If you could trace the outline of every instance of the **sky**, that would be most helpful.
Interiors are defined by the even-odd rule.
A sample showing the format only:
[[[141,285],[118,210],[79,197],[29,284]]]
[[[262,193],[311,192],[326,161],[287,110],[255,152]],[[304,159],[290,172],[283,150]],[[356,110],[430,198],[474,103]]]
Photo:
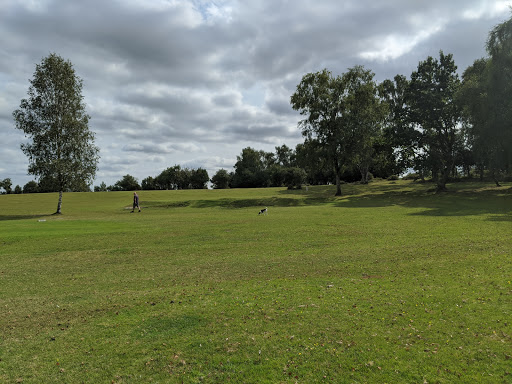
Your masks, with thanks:
[[[303,141],[297,124],[301,117],[290,105],[290,98],[305,74],[326,69],[339,76],[357,64],[374,71],[377,83],[400,74],[409,78],[420,62],[430,56],[438,58],[440,50],[453,55],[460,74],[477,59],[486,56],[485,44],[489,31],[498,24],[510,18],[512,1],[492,0],[223,0],[0,0],[0,180],[11,178],[13,185],[22,185],[36,177],[27,174],[28,160],[19,147],[27,138],[15,126],[12,113],[26,96],[36,67],[48,54],[55,53],[72,63],[76,73],[83,81],[83,94],[87,112],[90,116],[89,127],[95,134],[95,143],[100,149],[100,158],[94,186],[104,182],[110,186],[128,173],[141,181],[175,165],[191,168],[205,168],[211,177],[220,169],[232,170],[237,158],[245,147],[274,152],[276,146],[286,145],[292,148]]]

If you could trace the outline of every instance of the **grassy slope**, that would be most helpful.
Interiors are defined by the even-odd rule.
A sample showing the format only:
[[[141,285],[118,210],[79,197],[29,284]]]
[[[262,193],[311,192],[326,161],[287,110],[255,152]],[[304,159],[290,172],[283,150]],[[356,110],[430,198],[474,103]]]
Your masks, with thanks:
[[[0,381],[32,383],[47,382],[125,383],[152,382],[330,382],[512,382],[511,358],[512,280],[512,198],[510,188],[485,188],[478,183],[450,185],[452,192],[434,196],[425,185],[400,181],[344,186],[344,196],[334,199],[332,187],[310,187],[308,191],[289,192],[283,189],[140,192],[143,213],[130,213],[131,192],[64,194],[63,216],[47,216],[58,202],[55,194],[0,196]],[[256,215],[261,206],[269,206],[269,216]]]

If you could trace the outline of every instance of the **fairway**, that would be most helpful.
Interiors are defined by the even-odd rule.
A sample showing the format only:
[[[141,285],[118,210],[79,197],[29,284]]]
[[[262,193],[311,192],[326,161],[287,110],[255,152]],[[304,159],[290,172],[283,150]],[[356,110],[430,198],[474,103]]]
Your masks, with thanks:
[[[343,184],[341,197],[334,197],[335,186],[314,186],[294,192],[281,188],[217,190],[139,191],[142,212],[130,213],[133,192],[64,193],[61,215],[53,216],[59,194],[1,195],[0,204],[0,382],[13,383],[495,383],[512,383],[512,190],[510,182],[498,189],[489,183],[448,183],[449,192],[437,195],[430,191],[434,184],[405,181],[375,181],[367,185]],[[257,215],[266,206],[269,215]]]

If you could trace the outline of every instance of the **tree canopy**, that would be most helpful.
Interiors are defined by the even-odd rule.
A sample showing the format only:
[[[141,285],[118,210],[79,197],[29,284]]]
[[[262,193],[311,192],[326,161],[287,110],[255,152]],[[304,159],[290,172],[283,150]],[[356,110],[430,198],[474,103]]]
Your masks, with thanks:
[[[52,180],[59,194],[59,199],[56,213],[61,213],[62,192],[69,190],[82,190],[84,185],[91,184],[96,174],[99,155],[99,150],[94,144],[94,134],[88,128],[89,117],[86,112],[82,94],[83,81],[76,75],[71,62],[65,60],[56,54],[51,54],[43,59],[41,63],[36,65],[36,69],[28,90],[28,99],[21,99],[20,108],[13,112],[16,128],[22,130],[29,141],[21,145],[22,151],[28,156],[29,162],[28,173],[34,175],[40,179]]]
[[[336,179],[336,195],[341,195],[341,178],[343,170],[356,166],[362,174],[362,182],[367,182],[369,169],[372,161],[375,140],[381,132],[386,114],[386,105],[380,101],[373,73],[361,66],[355,66],[341,76],[333,76],[331,72],[326,69],[319,72],[306,74],[291,97],[292,107],[306,117],[298,123],[306,139],[316,141],[320,146],[332,165]]]

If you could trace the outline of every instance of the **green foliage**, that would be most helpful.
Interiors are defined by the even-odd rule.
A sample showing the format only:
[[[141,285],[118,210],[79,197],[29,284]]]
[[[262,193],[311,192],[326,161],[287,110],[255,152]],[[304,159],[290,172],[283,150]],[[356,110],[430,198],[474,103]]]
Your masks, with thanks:
[[[296,165],[306,172],[306,183],[313,185],[325,185],[329,183],[334,183],[336,179],[333,168],[329,161],[325,150],[321,144],[315,139],[306,139],[304,142],[296,146]]]
[[[383,132],[383,138],[384,148],[388,147],[392,148],[392,155],[394,159],[394,173],[399,174],[404,172],[409,168],[414,166],[415,152],[419,147],[419,142],[420,134],[414,128],[410,121],[408,114],[408,107],[407,94],[409,86],[409,82],[404,75],[396,75],[393,80],[385,80],[379,85],[380,95],[387,104],[389,113],[387,119]]]
[[[290,167],[294,165],[296,160],[296,156],[294,150],[283,144],[282,146],[276,146],[275,148],[276,152],[275,156],[276,160],[276,164],[277,164],[283,167]]]
[[[39,186],[37,182],[35,181],[30,181],[26,183],[23,188],[23,193],[38,193],[39,191]]]
[[[21,194],[22,192],[22,188],[18,185],[17,184],[14,190],[14,193],[17,194]]]
[[[210,181],[213,185],[214,190],[215,189],[224,189],[229,188],[231,181],[232,176],[228,171],[224,169],[219,169],[215,174]]]
[[[512,55],[511,51],[512,43],[512,17],[510,19],[498,25],[490,31],[487,43],[488,58],[476,60],[473,64],[464,71],[462,86],[458,96],[459,102],[464,112],[468,140],[471,146],[471,159],[479,167],[481,178],[485,168],[489,170],[496,184],[499,185],[499,176],[501,172],[509,170],[512,164],[512,126],[510,122],[512,118]]]
[[[108,191],[108,188],[105,182],[101,182],[99,186],[95,186],[94,188],[94,192],[104,192]]]
[[[167,168],[154,178],[148,177],[142,181],[142,188],[146,190],[156,190],[193,189],[205,189],[209,180],[208,172],[203,168],[193,169],[183,168],[179,165],[175,165],[175,166]]]
[[[498,25],[490,31],[487,43],[487,50],[490,58],[478,60],[464,72],[463,91],[460,98],[462,105],[465,109],[470,128],[471,137],[474,141],[475,159],[490,170],[497,185],[499,185],[498,178],[499,173],[505,170],[509,170],[512,164],[512,152],[511,148],[512,138],[512,100],[512,17],[510,19]]]
[[[306,174],[304,170],[298,167],[287,167],[285,169],[283,183],[288,189],[301,189],[303,184],[306,179]]]
[[[123,178],[115,183],[113,190],[118,191],[133,191],[141,189],[141,188],[136,178],[128,174],[124,176],[123,177]]]
[[[46,181],[50,180],[61,193],[67,190],[83,190],[83,186],[91,184],[96,173],[99,149],[94,146],[94,135],[88,128],[89,117],[86,113],[82,93],[82,81],[75,73],[70,61],[66,61],[56,54],[50,54],[38,64],[28,90],[28,99],[21,99],[20,108],[13,112],[16,128],[22,130],[31,142],[20,145],[22,150],[28,156],[29,162],[28,173]],[[62,193],[59,198],[57,213],[61,212]]]
[[[263,151],[254,150],[253,148],[248,147],[243,149],[241,155],[237,157],[237,161],[234,166],[235,170],[231,182],[233,188],[259,188],[268,186],[269,179],[267,169],[267,165],[272,164],[273,161],[268,161],[273,158],[272,154],[268,155]]]
[[[148,207],[140,214],[129,214],[132,192],[68,194],[65,219],[49,215],[46,207],[56,194],[3,195],[0,215],[2,293],[0,297],[0,381],[7,383],[137,383],[207,383],[352,382],[356,383],[507,382],[510,377],[510,300],[512,296],[510,223],[512,219],[511,184],[496,189],[489,184],[461,183],[450,185],[450,193],[438,195],[428,192],[429,185],[400,181],[376,181],[368,185],[345,184],[343,197],[333,198],[334,186],[308,186],[308,190],[290,191],[282,188],[213,190],[144,191],[141,198]],[[269,215],[256,215],[261,206],[269,206]]]
[[[10,194],[12,191],[12,182],[10,178],[5,178],[7,179],[0,180],[0,188],[3,188],[6,194]]]
[[[333,77],[330,71],[325,69],[320,72],[305,74],[291,98],[292,107],[306,118],[299,122],[303,134],[308,140],[314,140],[319,144],[331,163],[335,173],[337,186],[336,195],[341,195],[340,181],[343,169],[357,167],[361,173],[362,181],[366,183],[374,152],[374,144],[380,135],[386,114],[386,104],[382,103],[378,95],[378,89],[372,72],[361,66],[355,66],[341,76]]]
[[[455,164],[455,150],[457,146],[458,132],[458,127],[461,121],[461,110],[455,98],[460,82],[456,72],[457,68],[451,54],[445,55],[441,50],[439,60],[429,56],[426,60],[419,63],[417,71],[412,72],[407,97],[410,120],[415,126],[420,134],[419,145],[419,150],[426,155],[426,163],[420,163],[421,168],[427,166],[432,170],[433,176],[437,183],[437,191],[444,191],[450,174]]]
[[[190,171],[191,172],[190,181],[190,188],[193,189],[207,189],[207,184],[209,180],[209,176],[206,170],[202,168],[198,168]]]

